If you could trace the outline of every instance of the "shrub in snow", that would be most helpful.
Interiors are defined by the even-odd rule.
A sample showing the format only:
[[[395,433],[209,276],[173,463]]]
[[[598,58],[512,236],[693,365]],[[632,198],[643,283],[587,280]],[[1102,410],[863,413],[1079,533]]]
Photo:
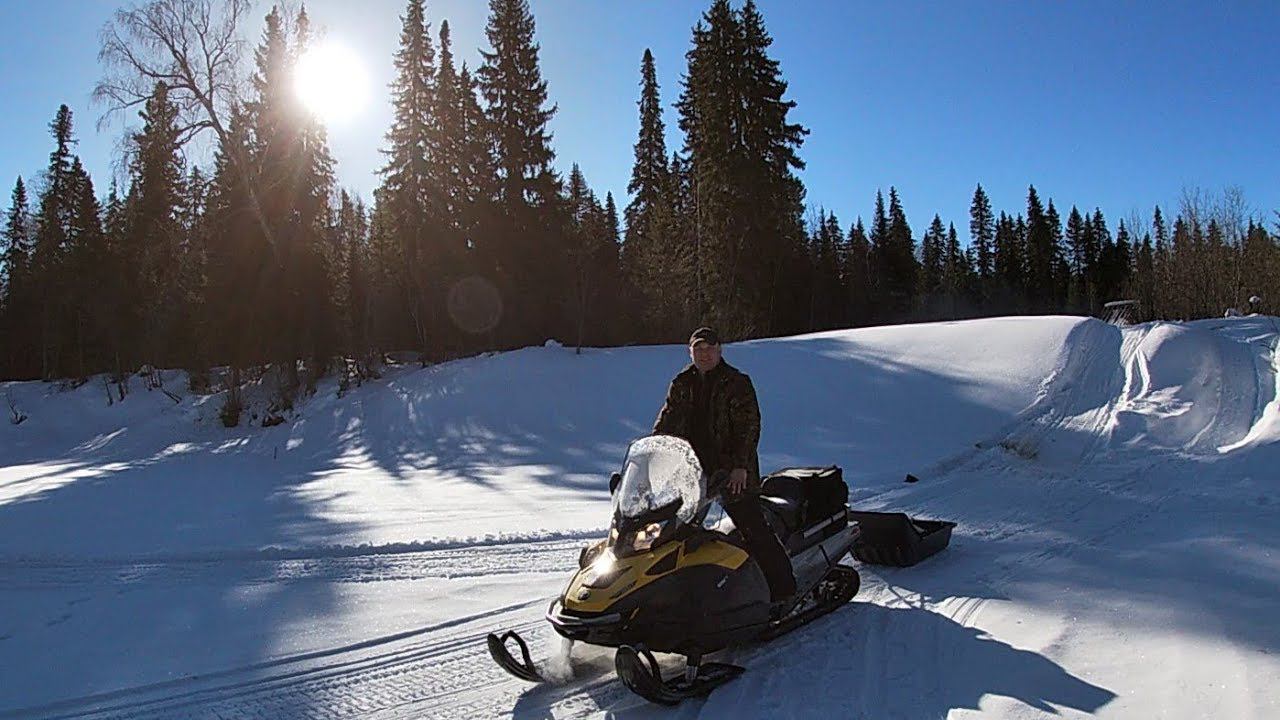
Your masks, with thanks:
[[[11,415],[10,418],[11,423],[15,425],[21,424],[27,418],[26,414],[17,409],[10,394],[6,393],[6,399],[8,403]]]
[[[238,426],[239,421],[243,408],[238,388],[228,388],[226,397],[219,411],[219,416],[224,426],[230,428]]]

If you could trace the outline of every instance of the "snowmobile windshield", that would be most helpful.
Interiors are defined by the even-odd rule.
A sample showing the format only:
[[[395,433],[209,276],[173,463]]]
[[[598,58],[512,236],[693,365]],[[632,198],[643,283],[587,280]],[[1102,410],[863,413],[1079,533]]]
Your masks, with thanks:
[[[705,491],[702,469],[695,453],[686,440],[672,436],[656,435],[639,439],[631,444],[624,461],[621,480],[613,498],[613,514],[616,524],[625,525],[642,524],[649,521],[674,519],[679,525],[692,522],[702,504]]]

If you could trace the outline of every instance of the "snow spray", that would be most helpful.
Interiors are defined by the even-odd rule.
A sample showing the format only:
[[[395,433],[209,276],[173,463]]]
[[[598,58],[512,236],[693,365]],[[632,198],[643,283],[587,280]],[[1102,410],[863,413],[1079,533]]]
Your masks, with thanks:
[[[558,650],[548,657],[543,673],[544,677],[551,683],[564,683],[569,681],[573,675],[571,664],[571,653],[575,641],[560,636]]]

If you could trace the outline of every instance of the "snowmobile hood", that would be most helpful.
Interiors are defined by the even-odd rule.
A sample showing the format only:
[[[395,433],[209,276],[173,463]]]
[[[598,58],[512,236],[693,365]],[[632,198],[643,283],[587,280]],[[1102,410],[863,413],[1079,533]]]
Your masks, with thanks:
[[[593,614],[607,612],[619,601],[664,576],[690,567],[712,565],[736,571],[748,558],[746,551],[728,542],[717,539],[708,539],[703,536],[692,550],[690,539],[668,542],[647,552],[620,558],[607,549],[587,566],[580,569],[571,580],[561,598],[562,609],[571,613]]]

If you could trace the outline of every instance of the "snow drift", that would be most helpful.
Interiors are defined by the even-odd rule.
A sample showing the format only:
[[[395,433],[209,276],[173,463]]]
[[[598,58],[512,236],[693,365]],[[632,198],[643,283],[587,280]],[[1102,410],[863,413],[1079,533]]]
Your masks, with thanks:
[[[293,421],[269,429],[220,427],[212,400],[139,392],[108,408],[101,385],[60,392],[42,383],[3,383],[29,420],[0,426],[0,635],[0,716],[187,717],[420,716],[647,717],[654,712],[613,691],[601,658],[575,657],[575,683],[532,693],[483,666],[481,637],[496,625],[533,629],[583,543],[608,522],[607,482],[630,439],[646,434],[670,378],[688,359],[679,345],[573,351],[548,345],[391,374],[340,397],[325,383]],[[750,673],[686,712],[700,717],[933,716],[1268,717],[1278,707],[1280,527],[1275,521],[1280,425],[1273,319],[1256,317],[1118,328],[1078,317],[1014,318],[831,332],[729,345],[725,358],[754,377],[763,412],[762,467],[840,463],[857,507],[890,508],[959,522],[950,550],[914,568],[864,570],[864,588],[852,606],[775,645],[742,649]]]

